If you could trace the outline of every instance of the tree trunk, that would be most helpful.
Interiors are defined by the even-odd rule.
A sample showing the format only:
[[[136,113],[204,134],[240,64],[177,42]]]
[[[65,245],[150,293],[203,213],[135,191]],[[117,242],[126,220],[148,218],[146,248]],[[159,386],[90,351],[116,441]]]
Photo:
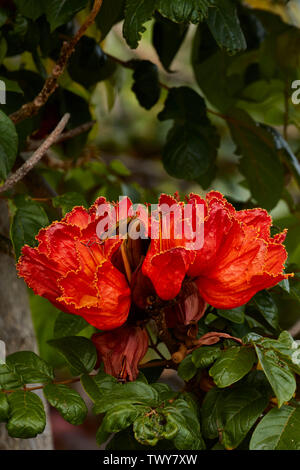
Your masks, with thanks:
[[[0,251],[0,340],[4,341],[6,345],[6,355],[21,350],[26,350],[37,351],[37,347],[32,322],[28,299],[27,289],[23,280],[17,277],[14,258],[10,255]],[[33,439],[18,439],[9,437],[6,430],[5,424],[0,424],[0,450],[53,450],[50,421],[47,411],[47,406],[43,398],[42,394],[38,395],[43,399],[47,416],[47,424],[44,433]],[[9,226],[9,219],[7,207],[5,201],[0,201],[0,234],[8,236]]]

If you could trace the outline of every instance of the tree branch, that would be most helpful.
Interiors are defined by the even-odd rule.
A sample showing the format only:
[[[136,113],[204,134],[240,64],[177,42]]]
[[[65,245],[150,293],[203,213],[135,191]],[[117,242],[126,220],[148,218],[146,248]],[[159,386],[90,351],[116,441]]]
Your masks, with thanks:
[[[41,107],[43,107],[50,97],[58,87],[58,78],[62,75],[77,44],[88,28],[94,21],[102,5],[103,0],[95,0],[92,11],[86,20],[82,25],[74,37],[69,40],[64,42],[62,46],[59,59],[53,68],[51,76],[47,78],[42,89],[33,101],[25,104],[17,111],[10,115],[11,120],[16,124],[38,113]]]
[[[0,193],[6,191],[12,187],[27,175],[28,172],[33,169],[36,164],[40,161],[47,151],[56,141],[58,137],[63,131],[70,117],[70,114],[65,114],[54,130],[37,150],[33,154],[16,172],[12,174],[0,188]]]

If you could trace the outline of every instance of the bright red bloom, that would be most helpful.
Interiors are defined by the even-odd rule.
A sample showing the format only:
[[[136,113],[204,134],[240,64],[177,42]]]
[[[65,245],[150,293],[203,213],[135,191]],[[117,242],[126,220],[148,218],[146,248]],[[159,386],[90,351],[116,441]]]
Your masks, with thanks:
[[[193,250],[187,247],[187,239],[153,240],[143,265],[143,273],[150,278],[158,295],[165,300],[171,299],[179,294],[183,281],[186,276],[193,279],[197,286],[200,294],[205,301],[214,307],[223,309],[241,306],[250,300],[258,291],[274,286],[280,281],[290,276],[283,272],[287,254],[282,243],[286,235],[286,231],[273,237],[270,236],[271,218],[265,210],[259,209],[236,211],[219,192],[209,192],[204,200],[197,195],[189,195],[188,204],[205,204],[204,222],[200,220],[198,224],[204,223],[204,244],[200,250]],[[196,221],[192,220],[190,225],[194,226]],[[173,198],[172,204],[177,203]]]
[[[79,315],[86,319],[92,325],[103,330],[109,330],[119,327],[126,321],[131,304],[129,287],[125,277],[111,262],[112,255],[119,247],[123,240],[111,239],[100,243],[96,233],[96,227],[101,218],[97,216],[97,208],[106,202],[104,198],[99,198],[89,211],[81,207],[76,207],[59,222],[55,222],[45,229],[41,229],[36,238],[40,244],[34,248],[25,245],[22,250],[22,254],[17,267],[19,275],[22,276],[35,293],[49,299],[55,306],[63,311]]]
[[[118,378],[124,380],[128,380],[132,381],[136,379],[138,375],[138,366],[141,360],[146,354],[148,347],[148,335],[145,329],[133,326],[124,326],[111,332],[99,333],[93,335],[92,340],[97,350],[99,359],[104,363],[105,372]]]

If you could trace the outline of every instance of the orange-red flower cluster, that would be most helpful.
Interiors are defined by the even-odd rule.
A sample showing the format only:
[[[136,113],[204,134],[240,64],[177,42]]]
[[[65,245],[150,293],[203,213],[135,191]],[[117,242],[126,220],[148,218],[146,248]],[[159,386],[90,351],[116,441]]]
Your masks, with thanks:
[[[61,220],[41,230],[37,236],[38,247],[24,246],[18,265],[18,271],[35,293],[48,299],[61,310],[84,317],[90,324],[101,330],[113,330],[118,328],[118,339],[124,333],[123,339],[114,345],[112,333],[99,334],[94,339],[107,370],[116,375],[125,368],[127,376],[132,379],[136,376],[138,363],[146,351],[144,329],[133,325],[141,324],[140,320],[151,317],[151,308],[165,309],[167,324],[171,329],[177,324],[186,325],[198,321],[204,313],[207,303],[217,308],[225,309],[237,307],[246,303],[259,291],[273,286],[288,276],[283,270],[287,254],[283,244],[286,232],[270,237],[271,218],[265,210],[259,209],[236,211],[220,193],[212,191],[204,199],[192,193],[184,204],[171,196],[161,195],[158,209],[176,205],[182,215],[186,204],[193,208],[203,205],[204,215],[200,218],[193,209],[187,225],[191,233],[201,226],[204,234],[203,247],[195,249],[190,237],[183,233],[181,237],[176,236],[177,222],[174,215],[169,216],[168,222],[171,236],[151,238],[151,230],[146,227],[144,239],[131,241],[112,236],[100,241],[97,235],[97,226],[104,216],[96,210],[107,201],[100,197],[89,210],[77,206]],[[125,205],[128,211],[132,210],[132,204],[127,198],[115,205],[117,212],[116,224],[120,224],[121,204]],[[124,325],[129,316],[134,329],[130,332],[130,328]]]

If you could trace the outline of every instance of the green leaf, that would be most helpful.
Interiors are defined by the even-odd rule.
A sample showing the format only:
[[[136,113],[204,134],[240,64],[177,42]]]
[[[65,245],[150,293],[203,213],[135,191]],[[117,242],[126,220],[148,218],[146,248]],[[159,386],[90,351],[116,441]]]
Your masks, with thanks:
[[[89,325],[84,318],[78,315],[63,313],[65,312],[60,312],[57,317],[55,322],[54,329],[54,338],[57,338],[76,335]]]
[[[101,396],[101,398],[96,400],[94,408],[94,413],[97,414],[104,413],[122,404],[129,404],[129,403],[137,405],[157,406],[161,401],[161,397],[155,388],[148,384],[146,384],[140,381],[127,383],[121,386],[108,391]]]
[[[213,366],[209,369],[209,374],[213,379],[218,387],[223,388],[228,386],[238,381],[250,371],[255,361],[255,354],[252,349],[245,347],[238,347],[234,346],[224,350]]]
[[[226,310],[222,309],[218,309],[217,311],[218,315],[219,315],[226,319],[231,321],[231,322],[240,324],[244,323],[245,318],[244,314],[245,308],[245,306],[241,306],[233,309]]]
[[[109,167],[112,171],[118,175],[123,176],[130,176],[131,174],[130,170],[129,170],[121,160],[117,159],[113,159],[110,163]]]
[[[300,407],[295,408],[291,406],[283,406],[279,409],[274,408],[267,413],[260,422],[253,433],[250,443],[250,450],[300,450]]]
[[[217,154],[217,148],[219,144],[219,138],[213,126],[196,126],[191,123],[175,124],[168,133],[167,140],[163,152],[163,163],[166,170],[171,176],[181,179],[192,180],[196,180],[200,178],[210,169],[211,163],[215,161]]]
[[[126,40],[128,44],[131,48],[136,48],[141,38],[142,33],[146,30],[144,24],[151,19],[153,13],[155,9],[155,0],[126,0],[125,13],[125,18],[123,26],[123,35]]]
[[[135,420],[133,427],[134,435],[136,440],[141,444],[151,446],[155,446],[159,440],[164,438],[164,422],[163,418],[161,414],[153,413],[154,414],[149,413],[142,416]]]
[[[41,228],[48,225],[49,221],[47,215],[42,207],[42,206],[31,200],[20,197],[14,200],[17,207],[10,230],[11,237],[17,259],[21,254],[21,249],[25,244],[32,245],[36,244],[35,237]]]
[[[60,352],[74,371],[79,374],[83,373],[87,373],[91,372],[94,368],[97,361],[97,354],[96,349],[92,341],[87,339],[83,337],[75,336],[66,337],[50,340],[49,339],[48,344],[52,346]]]
[[[87,88],[92,86],[101,81],[108,79],[116,70],[116,65],[102,50],[98,43],[92,38],[87,36],[83,36],[80,41],[70,59],[68,67],[68,71],[72,79]]]
[[[202,438],[200,430],[200,425],[196,411],[193,406],[183,399],[179,398],[172,405],[164,407],[162,413],[167,416],[167,422],[177,427],[178,431],[174,437],[173,442],[176,448],[180,450],[201,450],[205,449],[205,444]]]
[[[203,20],[207,15],[209,10],[209,6],[214,2],[211,0],[189,0],[184,2],[181,0],[157,0],[157,8],[160,13],[168,19],[178,23],[188,23],[190,22],[196,24]]]
[[[267,291],[260,291],[255,295],[253,299],[256,305],[263,317],[271,327],[277,330],[279,326],[279,314],[277,306],[271,294]]]
[[[223,429],[224,425],[223,408],[224,401],[224,397],[228,392],[228,390],[221,390],[215,387],[210,390],[206,394],[202,404],[201,413],[202,431],[205,438],[212,439],[219,437],[219,432]]]
[[[100,29],[101,33],[101,42],[104,39],[111,29],[113,25],[117,23],[122,20],[124,16],[125,0],[114,0],[113,9],[112,7],[111,0],[104,0],[101,7],[100,11],[96,18],[96,26]]]
[[[171,119],[179,123],[193,122],[193,123],[209,125],[210,122],[207,116],[207,110],[205,101],[199,94],[189,87],[185,86],[174,87],[169,90],[166,100],[164,104],[164,108],[158,115],[158,119],[162,121]]]
[[[195,375],[197,372],[197,368],[194,363],[192,359],[192,355],[188,355],[180,364],[178,368],[178,374],[183,380],[188,381],[192,379]]]
[[[283,362],[279,358],[274,351],[262,349],[258,344],[255,344],[256,352],[262,368],[278,400],[278,406],[281,407],[283,403],[289,401],[293,396],[295,392],[296,388],[296,381],[294,375],[290,370],[288,366]]]
[[[57,208],[57,207],[62,208],[63,214],[64,215],[69,212],[76,206],[80,206],[87,207],[87,203],[85,199],[81,194],[73,192],[69,192],[62,195],[52,198],[53,206]]]
[[[165,18],[158,14],[155,22],[153,28],[152,42],[162,64],[166,71],[170,72],[170,66],[175,57],[179,50],[186,36],[188,28],[186,24],[181,24],[175,23]]]
[[[103,429],[107,432],[111,433],[118,432],[126,428],[132,424],[135,420],[143,411],[148,409],[144,407],[140,408],[130,404],[120,404],[108,412],[104,418],[102,423]]]
[[[6,179],[8,175],[14,164],[16,158],[18,147],[18,136],[14,125],[10,118],[2,111],[0,111],[0,179]]]
[[[20,390],[12,393],[8,396],[9,408],[10,406],[9,419],[7,425],[8,434],[12,437],[17,438],[32,438],[43,432],[46,424],[46,417],[42,400],[34,393]]]
[[[64,419],[70,423],[74,425],[78,425],[83,423],[86,417],[88,411],[86,405],[84,401],[77,391],[68,387],[65,385],[48,384],[44,389],[44,394],[51,406],[55,407]]]
[[[18,388],[22,385],[23,385],[22,378],[12,370],[8,366],[7,364],[0,364],[0,390],[3,389],[10,390]]]
[[[101,371],[99,371],[97,375],[91,376],[85,374],[81,376],[81,383],[85,391],[94,402],[102,398],[102,395],[107,392],[113,390],[113,388],[120,385],[115,377],[113,377]]]
[[[38,1],[34,0],[15,0],[14,4],[15,3],[19,12],[20,13],[27,18],[31,19],[35,22],[45,11],[45,5],[43,0]]]
[[[241,171],[246,178],[252,195],[259,205],[269,210],[273,208],[278,202],[281,196],[283,188],[283,169],[271,135],[270,133],[255,123],[246,112],[239,110],[235,110],[230,113],[229,124],[233,139],[237,145],[238,153],[242,155],[239,166]]]
[[[87,6],[88,0],[47,0],[46,9],[46,15],[47,19],[50,24],[52,33],[56,28],[62,25],[67,23],[81,10]]]
[[[205,368],[211,365],[216,359],[220,357],[221,354],[221,350],[219,346],[202,346],[194,351],[192,354],[192,360],[196,367],[199,368]]]
[[[225,49],[230,53],[235,53],[246,49],[247,47],[246,41],[238,17],[235,4],[230,0],[219,0],[214,2],[214,6],[208,9],[207,23],[213,36],[220,47]]]
[[[5,83],[5,88],[6,92],[11,92],[23,94],[23,92],[19,85],[17,81],[7,79],[6,77],[0,76],[0,80]]]
[[[0,391],[0,423],[3,422],[7,421],[7,420],[9,416],[9,405],[6,394],[2,392],[2,394]]]
[[[7,356],[6,361],[7,366],[14,372],[22,378],[22,384],[41,383],[47,383],[51,382],[54,378],[54,372],[52,367],[48,364],[41,358],[32,351],[20,351]]]
[[[151,62],[147,60],[132,60],[131,63],[134,70],[133,76],[134,82],[132,88],[132,90],[135,94],[141,106],[148,110],[152,108],[156,104],[160,97],[161,89],[159,83],[159,79],[157,66]]]
[[[260,394],[260,391],[253,387],[252,388],[247,385],[229,391],[231,392],[226,396],[223,405],[223,417],[225,425],[222,434],[222,444],[228,449],[234,449],[241,443],[257,420],[268,405],[268,396]]]

